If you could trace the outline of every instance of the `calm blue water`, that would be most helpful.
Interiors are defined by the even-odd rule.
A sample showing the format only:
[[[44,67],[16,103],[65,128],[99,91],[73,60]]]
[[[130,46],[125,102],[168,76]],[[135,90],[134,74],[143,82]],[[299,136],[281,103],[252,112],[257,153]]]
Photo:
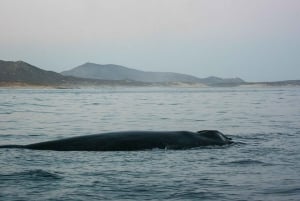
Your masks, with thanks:
[[[237,143],[231,146],[204,148],[180,151],[168,150],[156,150],[129,152],[65,152],[12,149],[0,149],[0,200],[202,200],[300,200],[300,88],[213,88],[195,89],[121,88],[107,88],[105,89],[38,89],[32,90],[0,89],[0,144],[25,144],[66,137],[112,131],[129,130],[187,130],[194,131],[206,129],[217,129],[233,138]]]

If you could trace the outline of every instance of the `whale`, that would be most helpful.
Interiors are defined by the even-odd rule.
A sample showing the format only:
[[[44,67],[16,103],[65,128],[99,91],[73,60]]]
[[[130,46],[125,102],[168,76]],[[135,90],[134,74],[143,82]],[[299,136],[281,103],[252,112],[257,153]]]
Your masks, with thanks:
[[[158,149],[169,149],[176,150],[189,149],[197,147],[210,146],[221,146],[233,143],[231,138],[216,130],[204,130],[195,132],[187,131],[125,131],[104,133],[73,137],[47,141],[25,145],[0,145],[0,148],[20,148],[36,150],[70,151],[132,151]]]

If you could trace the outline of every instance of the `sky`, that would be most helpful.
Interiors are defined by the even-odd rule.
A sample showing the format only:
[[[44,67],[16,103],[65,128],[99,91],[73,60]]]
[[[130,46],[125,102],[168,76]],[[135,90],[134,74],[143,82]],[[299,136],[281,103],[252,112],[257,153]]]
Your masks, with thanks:
[[[294,0],[28,0],[24,1],[16,0],[0,0],[0,60],[9,60],[13,61],[22,60],[43,69],[59,72],[73,68],[87,62],[102,64],[115,64],[146,71],[175,72],[193,75],[201,78],[211,76],[216,76],[225,78],[234,77],[239,77],[247,81],[271,81],[300,79],[300,0]]]

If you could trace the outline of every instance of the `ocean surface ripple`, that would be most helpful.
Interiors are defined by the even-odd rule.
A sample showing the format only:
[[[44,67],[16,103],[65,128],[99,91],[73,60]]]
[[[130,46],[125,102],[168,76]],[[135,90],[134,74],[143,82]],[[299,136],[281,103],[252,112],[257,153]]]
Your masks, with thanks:
[[[0,144],[25,144],[74,136],[113,131],[136,130],[187,130],[194,131],[208,129],[220,130],[237,142],[231,146],[201,148],[186,150],[161,150],[157,149],[142,151],[114,152],[66,152],[13,149],[0,149],[0,200],[181,200],[299,200],[300,194],[300,88],[292,87],[270,88],[247,88],[238,87],[234,88],[114,88],[90,89],[0,89]]]

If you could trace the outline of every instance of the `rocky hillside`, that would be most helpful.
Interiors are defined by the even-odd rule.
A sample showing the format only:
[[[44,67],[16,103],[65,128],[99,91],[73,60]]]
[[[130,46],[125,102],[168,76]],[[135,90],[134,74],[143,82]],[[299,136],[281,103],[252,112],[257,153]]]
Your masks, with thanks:
[[[118,81],[91,79],[77,78],[69,76],[64,76],[58,73],[51,71],[46,71],[41,69],[22,61],[13,62],[13,61],[0,61],[0,86],[11,86],[18,85],[22,86],[33,85],[40,86],[63,87],[71,87],[94,86],[98,86],[107,85],[112,86],[117,85],[117,86],[121,85],[128,86],[144,86],[147,84],[133,81]]]
[[[12,62],[14,61],[1,61],[0,59],[0,82],[13,82],[30,84],[37,85],[59,85],[65,83],[66,81],[64,76],[58,73],[50,71],[46,71],[38,68],[27,63],[22,61]]]

